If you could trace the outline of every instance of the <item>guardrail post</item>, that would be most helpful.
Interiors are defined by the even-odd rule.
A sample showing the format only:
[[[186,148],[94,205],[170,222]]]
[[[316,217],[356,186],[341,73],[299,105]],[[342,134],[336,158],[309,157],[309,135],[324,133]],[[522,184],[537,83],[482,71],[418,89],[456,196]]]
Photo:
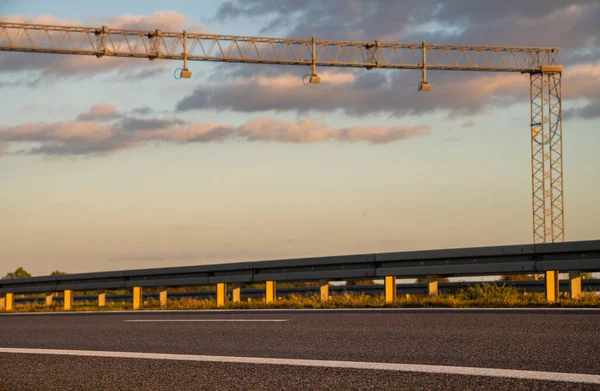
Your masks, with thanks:
[[[233,283],[232,286],[232,299],[233,303],[240,303],[241,301],[241,283]]]
[[[549,270],[545,272],[545,290],[546,300],[551,303],[554,303],[558,298],[559,294],[559,290],[558,271],[551,271]]]
[[[577,299],[581,297],[582,288],[581,273],[580,271],[573,271],[569,272],[569,279],[570,295],[572,299]]]
[[[227,284],[225,283],[217,283],[217,306],[220,307],[224,307],[227,299]]]
[[[106,305],[106,292],[102,290],[101,289],[98,293],[97,298],[98,307],[105,307]]]
[[[162,288],[159,293],[160,308],[162,309],[166,309],[167,308],[168,298],[168,291],[166,288]]]
[[[12,293],[5,293],[0,295],[0,310],[11,311],[13,310],[14,304],[14,294]]]
[[[138,310],[141,308],[142,304],[142,287],[133,287],[133,308],[134,310]]]
[[[385,303],[390,303],[396,300],[396,276],[385,276],[384,284],[385,290],[384,288],[385,294]]]
[[[45,298],[45,306],[47,307],[52,306],[53,302],[53,294],[51,291],[50,293],[46,293]]]
[[[72,290],[65,290],[63,293],[63,307],[65,311],[68,311],[72,309],[73,299],[73,297]]]
[[[325,302],[329,300],[329,281],[324,279],[323,279],[319,281],[320,287],[320,300],[321,302]]]
[[[276,298],[276,281],[266,281],[265,288],[265,300],[266,304],[270,304],[275,302]]]
[[[431,296],[437,296],[438,294],[438,280],[437,276],[427,276],[428,290],[428,295]]]

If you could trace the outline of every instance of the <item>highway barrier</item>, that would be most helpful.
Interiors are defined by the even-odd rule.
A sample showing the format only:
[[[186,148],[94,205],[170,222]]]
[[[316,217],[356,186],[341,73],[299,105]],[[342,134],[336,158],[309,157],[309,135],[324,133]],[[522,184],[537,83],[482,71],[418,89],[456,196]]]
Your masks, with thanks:
[[[600,271],[600,240],[572,242],[418,251],[352,255],[252,262],[86,273],[0,280],[0,309],[12,310],[15,294],[45,293],[46,304],[52,303],[54,292],[63,292],[65,310],[71,310],[74,291],[97,291],[98,306],[105,305],[107,297],[105,291],[127,289],[132,291],[133,309],[141,308],[143,301],[143,288],[159,288],[158,296],[162,307],[166,307],[169,287],[215,285],[218,306],[223,306],[228,299],[230,283],[232,301],[239,302],[242,298],[242,284],[264,284],[264,297],[267,304],[277,299],[277,281],[284,282],[318,281],[322,300],[328,300],[330,288],[328,281],[362,280],[366,279],[385,280],[382,288],[386,302],[393,302],[398,292],[397,277],[406,278],[425,277],[427,281],[424,285],[427,294],[435,295],[445,286],[439,282],[439,277],[452,277],[521,274],[544,274],[543,288],[548,302],[557,301],[560,287],[558,279],[558,272],[569,272],[568,290],[573,298],[579,297],[582,289],[581,271]]]
[[[483,283],[490,284],[512,286],[516,288],[521,292],[540,293],[545,291],[545,282],[541,280],[498,281],[489,281],[439,282],[439,293],[453,293],[471,286],[475,286]],[[377,295],[384,294],[385,284],[369,284],[367,285],[328,285],[328,292],[332,295],[354,294]],[[97,301],[99,306],[104,306],[108,303],[114,303],[133,302],[132,294],[111,294],[104,293],[97,295],[73,295],[73,303],[93,303]],[[218,290],[192,290],[190,291],[179,291],[169,292],[168,298],[172,300],[187,299],[217,299]],[[293,287],[277,288],[277,297],[302,296],[311,296],[320,294],[322,286],[309,286],[305,287]],[[38,304],[43,303],[50,305],[54,303],[63,303],[62,295],[38,296],[26,296],[22,297],[14,297],[14,304],[34,303]],[[428,283],[396,284],[396,294],[400,296],[410,294],[416,295],[427,294]],[[242,288],[241,293],[243,298],[260,299],[265,297],[265,290],[260,288]],[[584,291],[600,293],[600,279],[584,279],[581,286]],[[143,301],[154,300],[162,301],[160,295],[167,291],[159,292],[143,292],[142,297]],[[561,291],[569,290],[569,281],[564,280],[560,282]],[[104,295],[102,301],[100,303],[100,295]],[[49,303],[47,297],[52,297]]]

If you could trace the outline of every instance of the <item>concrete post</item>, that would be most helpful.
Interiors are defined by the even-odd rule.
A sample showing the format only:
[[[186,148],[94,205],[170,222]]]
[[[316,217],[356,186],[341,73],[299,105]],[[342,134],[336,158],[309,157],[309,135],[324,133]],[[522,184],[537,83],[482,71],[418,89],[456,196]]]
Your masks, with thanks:
[[[50,293],[46,293],[45,298],[45,306],[47,307],[52,306],[53,302],[53,294],[51,291]]]
[[[98,292],[97,300],[98,306],[99,307],[105,307],[106,305],[106,292],[102,290]]]
[[[65,290],[63,293],[63,307],[65,311],[68,311],[72,309],[73,301],[73,295],[72,290]]]
[[[142,287],[134,287],[133,290],[133,308],[134,310],[138,310],[141,308],[142,304]]]
[[[217,306],[220,307],[224,307],[227,299],[227,284],[225,283],[217,283]]]
[[[232,299],[233,303],[240,303],[241,301],[241,283],[233,283],[232,286]]]
[[[325,302],[329,300],[329,281],[327,280],[323,279],[319,281],[320,287],[320,301],[324,303]]]
[[[391,303],[396,300],[396,276],[385,276],[384,282],[385,302],[386,303]]]
[[[266,281],[265,290],[265,300],[266,304],[270,304],[275,302],[276,300],[276,281]]]
[[[5,294],[0,294],[0,310],[11,311],[13,310],[14,306],[14,294],[12,293],[3,293]]]
[[[438,294],[438,280],[437,276],[427,276],[428,290],[428,295],[431,296],[437,296]]]
[[[581,272],[579,271],[572,271],[570,272],[569,273],[570,291],[570,295],[572,299],[579,299],[581,296],[582,291],[582,287]]]
[[[160,290],[159,295],[160,307],[161,309],[165,309],[167,308],[168,298],[168,290],[165,288],[164,288]]]
[[[555,303],[559,296],[559,288],[558,271],[545,271],[545,288],[546,300],[550,303]]]

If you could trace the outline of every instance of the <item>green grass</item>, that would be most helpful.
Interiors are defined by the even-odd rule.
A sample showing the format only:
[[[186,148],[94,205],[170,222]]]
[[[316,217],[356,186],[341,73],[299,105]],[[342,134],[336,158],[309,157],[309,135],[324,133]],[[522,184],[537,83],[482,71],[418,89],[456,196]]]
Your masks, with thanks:
[[[509,308],[526,307],[551,307],[600,308],[600,296],[590,292],[583,293],[582,297],[576,300],[571,299],[563,293],[556,303],[547,303],[543,293],[520,293],[515,287],[492,284],[481,284],[463,289],[456,293],[448,294],[443,294],[433,297],[425,295],[407,295],[399,297],[392,303],[385,303],[383,295],[368,296],[364,294],[352,294],[348,293],[332,296],[326,303],[321,303],[318,295],[308,296],[291,296],[279,299],[274,303],[266,305],[262,298],[248,299],[239,303],[228,302],[224,308],[229,309],[260,309],[265,308],[296,309],[319,308],[490,308],[505,307]],[[206,299],[191,299],[185,298],[177,300],[168,300],[168,309],[217,309],[216,300]],[[99,307],[94,303],[74,303],[73,311],[95,311],[132,310],[132,304],[127,302],[117,303],[107,303],[106,307]],[[62,305],[57,304],[47,307],[42,304],[17,304],[13,312],[52,312],[63,311]],[[156,300],[149,300],[143,302],[143,309],[151,310],[160,309],[160,303]]]

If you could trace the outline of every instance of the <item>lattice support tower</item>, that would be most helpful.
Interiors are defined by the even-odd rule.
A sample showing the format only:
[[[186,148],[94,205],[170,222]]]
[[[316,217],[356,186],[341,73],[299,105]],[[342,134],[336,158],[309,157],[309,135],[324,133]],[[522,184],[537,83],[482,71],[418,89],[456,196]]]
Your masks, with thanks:
[[[532,177],[532,193],[533,229],[534,243],[559,242],[564,241],[564,211],[562,127],[561,72],[550,71],[530,72],[531,130]]]

